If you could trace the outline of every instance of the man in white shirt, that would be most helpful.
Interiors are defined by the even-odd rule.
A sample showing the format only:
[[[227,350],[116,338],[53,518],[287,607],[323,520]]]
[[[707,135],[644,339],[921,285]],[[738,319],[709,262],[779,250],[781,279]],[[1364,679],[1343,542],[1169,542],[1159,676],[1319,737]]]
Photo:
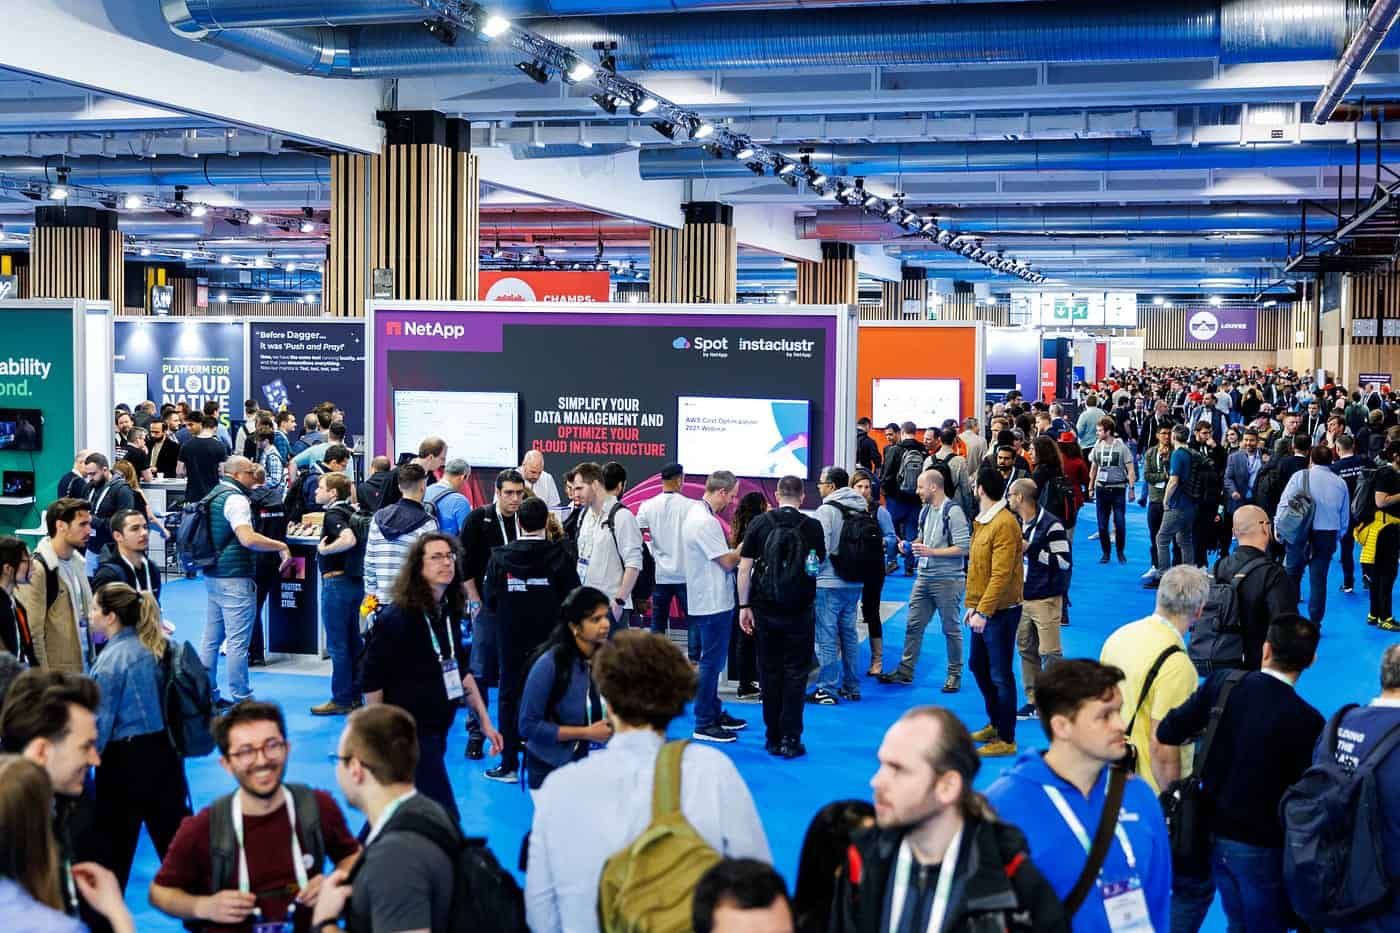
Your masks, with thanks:
[[[650,535],[650,546],[655,562],[655,582],[651,599],[652,613],[651,630],[659,634],[667,633],[672,601],[678,599],[682,613],[689,614],[681,534],[682,523],[687,513],[696,503],[681,492],[684,482],[684,469],[680,463],[669,463],[661,469],[662,493],[642,503],[637,512],[639,526]],[[696,650],[690,652],[692,662],[698,659]]]
[[[696,723],[692,738],[712,742],[733,742],[736,738],[733,732],[746,726],[744,721],[727,716],[723,711],[717,693],[719,678],[727,659],[736,597],[732,575],[740,560],[740,550],[730,546],[717,515],[728,508],[737,491],[737,479],[730,471],[716,471],[708,476],[704,498],[686,513],[681,529],[688,602],[688,625],[698,633],[700,658],[697,690],[694,708]]]
[[[604,491],[602,467],[595,463],[582,463],[575,470],[575,481],[582,489],[583,503],[587,510],[580,523],[578,538],[578,574],[582,585],[595,587],[608,595],[612,602],[613,632],[629,627],[633,609],[631,593],[643,565],[643,538],[636,516],[614,497]]]
[[[530,450],[524,457],[519,470],[525,481],[526,486],[534,495],[543,500],[550,509],[557,509],[562,501],[553,476],[544,471],[544,457],[538,450]]]

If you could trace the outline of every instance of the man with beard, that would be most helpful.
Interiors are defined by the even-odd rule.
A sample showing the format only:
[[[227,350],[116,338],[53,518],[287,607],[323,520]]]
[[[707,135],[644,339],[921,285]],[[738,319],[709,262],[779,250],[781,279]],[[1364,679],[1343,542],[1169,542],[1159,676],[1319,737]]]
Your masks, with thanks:
[[[271,704],[245,700],[214,722],[213,729],[222,767],[238,782],[238,790],[217,800],[182,823],[149,890],[150,904],[171,917],[202,922],[205,931],[251,931],[257,926],[299,921],[297,928],[305,928],[320,891],[326,859],[347,872],[361,851],[330,793],[283,781],[290,749],[281,708]]]
[[[870,783],[874,791],[876,825],[854,835],[833,903],[830,929],[836,933],[882,933],[887,930],[963,930],[980,929],[1068,931],[1070,925],[1050,884],[1029,860],[1026,839],[1014,825],[993,818],[985,799],[971,787],[981,763],[967,729],[953,713],[942,707],[912,708],[888,730],[878,752],[879,768]]]

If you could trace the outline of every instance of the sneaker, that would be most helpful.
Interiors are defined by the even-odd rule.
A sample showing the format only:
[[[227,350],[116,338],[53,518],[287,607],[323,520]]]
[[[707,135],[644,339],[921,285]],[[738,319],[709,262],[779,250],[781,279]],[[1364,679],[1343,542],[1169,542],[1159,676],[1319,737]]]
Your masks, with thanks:
[[[1118,563],[1122,564],[1127,564],[1127,559],[1125,553],[1120,551],[1117,554]]]
[[[736,700],[740,702],[757,702],[762,700],[762,693],[758,686],[751,684],[741,684],[736,693]]]
[[[1088,540],[1098,540],[1099,536],[1098,532],[1094,532],[1089,535]]]
[[[1377,626],[1380,620],[1375,615],[1368,613],[1366,620],[1366,624],[1369,626]]]
[[[765,751],[772,756],[779,756],[782,743],[779,741],[767,741],[765,744]]]
[[[1354,592],[1354,588],[1353,584],[1349,583],[1343,583],[1340,589],[1341,593],[1347,593],[1349,594]]]
[[[830,694],[823,689],[818,688],[804,698],[808,704],[823,705],[837,705],[839,701],[836,697]]]
[[[703,728],[697,728],[693,731],[692,738],[701,741],[717,743],[731,743],[738,740],[734,733],[717,725],[713,725]]]
[[[1033,703],[1027,703],[1017,710],[1017,719],[1021,721],[1030,721],[1038,719],[1038,711]]]
[[[216,712],[221,713],[225,712],[232,708],[235,705],[233,701],[223,698],[219,698],[214,701],[213,708]]]
[[[978,755],[982,757],[1009,757],[1017,754],[1017,747],[1015,743],[1003,741],[998,738],[991,741],[977,749]]]
[[[484,756],[484,735],[479,732],[471,732],[469,738],[465,752],[465,757],[470,760],[481,760]]]
[[[1110,561],[1110,554],[1106,552],[1101,555],[1098,562],[1101,564],[1108,564]]]
[[[890,561],[885,566],[885,572],[886,576],[895,574],[898,569],[898,561]]]
[[[1159,575],[1155,567],[1151,567],[1139,577],[1144,581],[1151,579]]]
[[[747,727],[746,720],[735,718],[724,712],[721,712],[718,722],[721,728],[731,731],[738,731]]]
[[[883,673],[876,676],[877,681],[883,684],[890,685],[898,685],[905,686],[912,685],[912,676],[907,675],[896,672]]]
[[[519,772],[517,768],[503,762],[497,766],[484,772],[484,776],[488,779],[494,781],[511,784],[515,784],[519,782]]]
[[[1377,621],[1377,628],[1384,631],[1391,632],[1400,632],[1400,624],[1392,617]]]
[[[782,743],[777,756],[786,759],[794,759],[806,755],[805,745],[798,740],[794,739],[785,739]]]
[[[842,699],[853,702],[857,702],[861,700],[861,695],[858,691],[843,689],[838,691],[838,696]]]
[[[971,738],[977,742],[987,742],[995,739],[999,736],[996,729],[993,725],[989,724],[971,734]]]
[[[348,715],[355,707],[351,705],[340,704],[332,700],[322,704],[315,706],[310,709],[310,713],[315,716],[331,716]]]
[[[1158,589],[1160,585],[1160,577],[1155,576],[1143,582],[1143,587],[1147,589]]]
[[[946,694],[956,693],[960,691],[960,674],[954,673],[949,673],[946,678],[941,691]]]

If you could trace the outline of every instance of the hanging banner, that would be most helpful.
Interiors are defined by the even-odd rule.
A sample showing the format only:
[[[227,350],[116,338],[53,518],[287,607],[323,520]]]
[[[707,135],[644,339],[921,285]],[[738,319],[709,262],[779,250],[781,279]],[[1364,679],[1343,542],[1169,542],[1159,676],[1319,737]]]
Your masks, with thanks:
[[[249,377],[252,397],[269,410],[276,411],[285,406],[300,417],[325,401],[333,402],[345,412],[345,423],[351,437],[357,437],[365,431],[364,410],[365,358],[363,322],[328,322],[291,320],[283,321],[249,322]]]
[[[212,399],[219,403],[221,421],[227,426],[230,413],[241,416],[245,380],[243,323],[211,320],[118,320],[114,321],[114,393],[127,385],[134,385],[134,380],[116,380],[115,374],[145,374],[149,397],[157,405],[187,403],[193,410]],[[143,399],[118,397],[113,400],[133,407]]]
[[[1186,343],[1191,344],[1252,344],[1256,341],[1257,311],[1253,308],[1203,308],[1189,312],[1186,325]]]
[[[479,275],[479,298],[484,301],[517,302],[609,302],[610,274],[605,271],[481,271]]]

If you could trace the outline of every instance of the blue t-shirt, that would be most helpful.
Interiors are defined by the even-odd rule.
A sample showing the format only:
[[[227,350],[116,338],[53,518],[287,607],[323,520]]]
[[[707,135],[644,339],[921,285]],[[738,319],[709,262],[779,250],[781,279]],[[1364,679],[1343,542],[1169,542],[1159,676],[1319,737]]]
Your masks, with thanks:
[[[1178,507],[1194,505],[1195,500],[1185,492],[1184,487],[1191,475],[1192,459],[1190,452],[1187,448],[1174,448],[1170,459],[1168,474],[1178,478],[1178,485],[1171,502],[1166,503],[1167,507]]]

